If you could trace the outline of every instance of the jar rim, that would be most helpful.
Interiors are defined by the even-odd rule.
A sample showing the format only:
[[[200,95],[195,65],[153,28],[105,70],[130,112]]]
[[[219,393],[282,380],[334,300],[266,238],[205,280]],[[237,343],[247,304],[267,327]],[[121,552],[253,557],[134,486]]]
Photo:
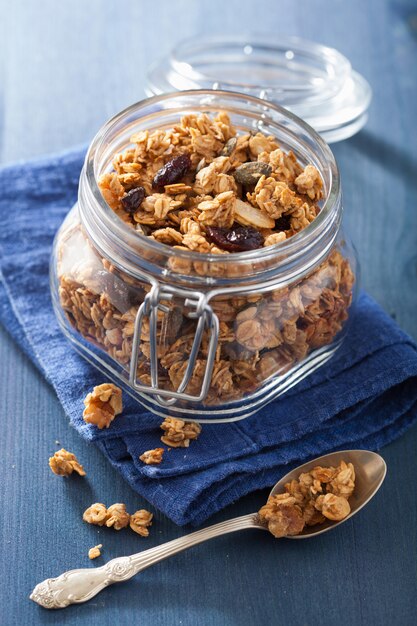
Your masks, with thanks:
[[[340,176],[334,155],[325,140],[310,126],[303,120],[281,106],[250,95],[229,91],[199,89],[168,93],[150,97],[133,104],[119,112],[105,123],[94,137],[87,151],[83,172],[80,179],[79,203],[82,208],[87,200],[96,227],[101,222],[99,230],[123,245],[137,250],[139,244],[140,249],[166,257],[174,257],[189,262],[212,263],[222,263],[226,266],[238,263],[263,262],[271,261],[278,256],[290,259],[298,254],[335,220],[341,206]],[[213,109],[218,111],[225,108],[224,102],[239,102],[241,107],[252,105],[255,111],[259,111],[261,121],[277,126],[270,115],[276,115],[288,124],[287,133],[298,138],[294,129],[314,142],[316,148],[327,168],[328,190],[319,213],[309,225],[288,239],[267,247],[224,255],[219,260],[219,255],[188,250],[176,249],[152,239],[131,228],[120,219],[106,202],[98,186],[98,175],[103,155],[112,158],[110,135],[134,114],[157,107],[152,115],[157,119],[158,112],[163,114],[165,103],[182,98],[210,99],[210,104],[203,102],[204,106],[200,105],[201,110]],[[223,104],[216,106],[212,103],[213,98],[222,100]]]

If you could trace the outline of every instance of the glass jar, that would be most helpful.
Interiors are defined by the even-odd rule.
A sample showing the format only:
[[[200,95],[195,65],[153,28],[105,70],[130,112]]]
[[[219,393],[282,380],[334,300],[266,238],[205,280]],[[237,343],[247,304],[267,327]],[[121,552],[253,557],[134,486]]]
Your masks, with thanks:
[[[161,95],[136,103],[107,122],[91,143],[80,178],[78,199],[56,235],[51,264],[51,288],[54,307],[62,330],[83,356],[154,413],[204,421],[232,421],[246,417],[288,390],[331,358],[344,339],[357,290],[355,253],[341,229],[342,203],[339,175],[335,159],[327,144],[311,127],[285,109],[252,96],[225,91],[197,90]],[[130,147],[130,136],[140,130],[169,129],[185,114],[202,112],[226,111],[238,132],[261,132],[273,136],[284,150],[293,150],[302,166],[313,164],[322,175],[324,195],[319,214],[306,228],[281,243],[247,252],[216,255],[176,249],[146,237],[125,224],[106,203],[96,182],[102,174],[111,170],[112,156]]]
[[[264,34],[260,35],[201,35],[179,42],[168,54],[150,66],[147,77],[146,95],[150,96],[186,89],[219,89],[248,94],[285,107],[306,121],[329,143],[343,140],[357,133],[366,124],[372,92],[367,80],[353,69],[348,59],[335,49],[298,37],[270,35]]]

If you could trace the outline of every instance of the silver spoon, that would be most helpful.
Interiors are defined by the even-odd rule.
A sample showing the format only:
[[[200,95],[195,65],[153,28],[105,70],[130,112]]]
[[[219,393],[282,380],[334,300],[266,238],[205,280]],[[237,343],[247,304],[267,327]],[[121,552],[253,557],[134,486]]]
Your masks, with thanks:
[[[71,570],[66,572],[55,578],[48,579],[37,585],[30,596],[32,600],[45,608],[51,609],[64,608],[71,604],[88,601],[106,587],[114,583],[127,580],[152,565],[177,553],[214,537],[239,530],[256,528],[267,531],[266,527],[259,522],[257,512],[217,524],[133,555],[113,559],[101,567]],[[283,492],[285,483],[297,478],[301,472],[306,472],[319,464],[325,466],[338,465],[341,460],[353,463],[356,476],[354,493],[349,500],[351,511],[347,517],[338,522],[328,522],[315,526],[305,528],[301,534],[287,538],[294,539],[306,539],[323,533],[335,528],[356,514],[376,494],[386,475],[386,465],[382,457],[372,451],[358,450],[350,450],[331,453],[308,462],[291,471],[279,480],[273,488],[270,495]]]

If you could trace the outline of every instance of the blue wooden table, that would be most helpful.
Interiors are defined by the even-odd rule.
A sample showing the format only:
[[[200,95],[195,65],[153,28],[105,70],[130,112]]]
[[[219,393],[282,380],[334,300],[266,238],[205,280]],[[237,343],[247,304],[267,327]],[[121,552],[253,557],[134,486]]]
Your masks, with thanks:
[[[42,624],[113,625],[138,623],[144,626],[243,626],[255,623],[315,626],[415,625],[417,617],[416,571],[417,567],[417,427],[381,452],[388,463],[388,475],[381,494],[362,513],[335,532],[309,542],[273,541],[268,535],[254,531],[217,539],[151,568],[123,586],[110,588],[86,605],[71,607],[62,612],[46,612],[27,598],[35,583],[69,568],[88,566],[87,549],[103,542],[105,559],[147,548],[183,534],[182,530],[158,513],[150,537],[143,541],[131,533],[118,533],[82,524],[80,513],[87,501],[125,502],[130,511],[147,505],[129,488],[94,447],[88,446],[69,426],[54,393],[4,332],[0,330],[1,413],[0,456],[1,547],[0,572],[0,622],[2,626]],[[416,102],[417,6],[410,0],[393,1],[290,0],[250,2],[215,0],[205,3],[183,0],[65,1],[0,0],[0,161],[4,163],[62,149],[89,140],[107,117],[142,97],[147,64],[168,51],[176,41],[202,31],[207,33],[267,30],[278,35],[297,34],[339,48],[372,85],[374,96],[367,127],[357,136],[333,147],[342,172],[347,222],[361,257],[364,286],[407,331],[417,338],[417,182]],[[89,479],[62,480],[51,475],[46,460],[59,444],[76,453],[85,463]],[[258,509],[267,493],[258,491],[215,516],[213,522]]]

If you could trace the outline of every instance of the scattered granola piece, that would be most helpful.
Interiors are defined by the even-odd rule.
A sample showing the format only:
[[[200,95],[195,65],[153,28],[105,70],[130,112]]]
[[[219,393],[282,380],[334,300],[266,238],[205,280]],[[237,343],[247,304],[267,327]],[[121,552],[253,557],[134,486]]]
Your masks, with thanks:
[[[122,390],[112,383],[105,383],[95,387],[92,392],[88,394],[84,400],[85,408],[83,414],[84,420],[88,423],[95,424],[99,429],[108,428],[116,415],[120,414],[123,408],[122,403]]]
[[[85,476],[86,472],[84,471],[83,467],[78,461],[75,455],[62,448],[62,449],[57,451],[53,456],[49,458],[49,465],[53,473],[57,475],[67,476],[71,475],[73,471],[77,472],[81,476]]]
[[[144,537],[148,536],[149,532],[148,527],[152,525],[153,514],[146,510],[142,509],[137,511],[130,516],[130,528],[135,532]]]
[[[161,436],[161,441],[167,445],[173,447],[189,447],[190,441],[197,439],[201,431],[201,427],[199,423],[185,421],[171,417],[167,417],[161,425],[161,429],[165,431],[165,435]]]
[[[150,450],[146,451],[138,458],[143,462],[148,465],[156,464],[160,464],[162,460],[164,451],[163,447]]]
[[[101,556],[101,552],[102,544],[99,544],[89,549],[88,556],[90,560],[92,560]]]
[[[106,525],[108,527],[112,527],[116,530],[119,530],[128,526],[130,517],[126,510],[125,504],[120,503],[116,503],[107,508]]]
[[[83,515],[83,520],[88,523],[94,525],[103,526],[107,519],[107,510],[104,504],[100,503],[94,503],[87,509],[85,511]]]

